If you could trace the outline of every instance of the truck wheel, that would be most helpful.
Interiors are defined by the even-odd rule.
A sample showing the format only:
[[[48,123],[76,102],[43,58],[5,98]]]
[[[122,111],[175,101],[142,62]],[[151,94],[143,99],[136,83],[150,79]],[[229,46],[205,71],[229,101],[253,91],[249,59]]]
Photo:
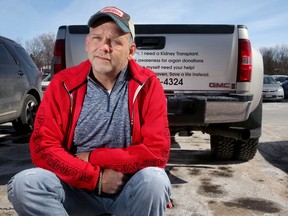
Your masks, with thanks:
[[[13,121],[12,124],[17,133],[21,134],[26,133],[32,132],[34,127],[34,122],[37,110],[39,105],[37,100],[36,99],[33,95],[27,95],[25,99],[21,113],[19,118]]]
[[[212,155],[215,159],[226,160],[232,159],[234,155],[235,149],[235,139],[221,136],[215,135],[211,135],[210,138],[210,143],[212,154]]]
[[[253,159],[256,154],[257,150],[257,146],[259,142],[259,138],[252,138],[247,141],[245,141],[237,140],[236,147],[235,158],[236,160],[247,161]]]

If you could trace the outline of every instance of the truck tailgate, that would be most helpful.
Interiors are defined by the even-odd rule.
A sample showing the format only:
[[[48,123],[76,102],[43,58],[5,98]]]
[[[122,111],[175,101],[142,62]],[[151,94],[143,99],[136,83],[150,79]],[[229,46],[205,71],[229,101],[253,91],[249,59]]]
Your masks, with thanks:
[[[156,73],[162,84],[165,90],[204,91],[231,92],[235,91],[237,75],[237,67],[238,33],[234,25],[136,25],[136,36],[135,41],[137,45],[137,51],[135,55],[135,60],[141,65],[145,67],[150,68]]]

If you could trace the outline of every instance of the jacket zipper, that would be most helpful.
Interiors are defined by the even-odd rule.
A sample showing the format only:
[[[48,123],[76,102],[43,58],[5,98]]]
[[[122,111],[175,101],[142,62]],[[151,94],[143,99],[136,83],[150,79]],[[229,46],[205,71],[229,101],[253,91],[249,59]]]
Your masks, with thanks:
[[[64,146],[66,146],[68,150],[68,144],[68,143],[70,131],[72,124],[72,119],[73,103],[73,96],[69,91],[67,87],[63,81],[63,86],[69,97],[70,105],[70,109],[68,119],[68,125],[64,140]]]

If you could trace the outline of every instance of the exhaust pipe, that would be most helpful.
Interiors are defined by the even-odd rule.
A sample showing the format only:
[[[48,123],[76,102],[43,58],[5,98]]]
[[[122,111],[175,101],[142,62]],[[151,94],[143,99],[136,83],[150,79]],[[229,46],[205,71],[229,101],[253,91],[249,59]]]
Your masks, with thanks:
[[[245,141],[249,139],[251,135],[250,130],[246,129],[228,128],[227,129],[221,128],[205,128],[207,129],[203,132],[210,134],[211,135],[215,135],[227,137],[234,138],[236,139]]]

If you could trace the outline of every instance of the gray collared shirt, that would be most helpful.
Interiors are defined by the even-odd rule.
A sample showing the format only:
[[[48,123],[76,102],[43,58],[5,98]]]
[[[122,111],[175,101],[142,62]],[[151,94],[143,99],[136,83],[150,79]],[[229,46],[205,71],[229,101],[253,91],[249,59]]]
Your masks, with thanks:
[[[96,148],[106,147],[111,148],[123,148],[129,146],[131,141],[130,122],[128,104],[128,69],[124,68],[120,73],[110,93],[101,87],[98,83],[94,81],[88,76],[87,92],[86,93],[83,105],[74,134],[74,143],[77,148],[77,152],[81,152],[90,151]]]

